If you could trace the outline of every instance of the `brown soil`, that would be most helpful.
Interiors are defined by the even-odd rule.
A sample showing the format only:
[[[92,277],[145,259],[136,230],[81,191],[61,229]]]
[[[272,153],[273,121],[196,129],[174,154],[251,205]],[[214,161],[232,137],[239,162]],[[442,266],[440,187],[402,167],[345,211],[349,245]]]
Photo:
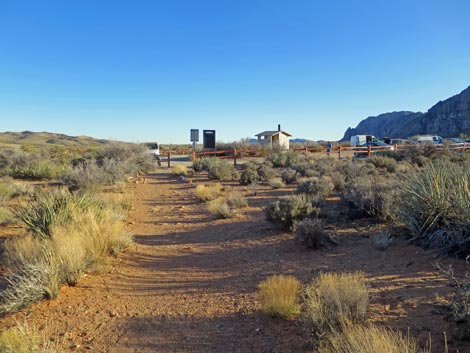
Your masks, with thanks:
[[[275,191],[266,186],[259,186],[255,197],[252,189],[231,182],[223,183],[228,192],[241,191],[248,196],[250,206],[234,219],[218,220],[208,214],[205,206],[193,197],[194,184],[208,181],[204,175],[197,176],[189,183],[162,171],[145,177],[144,183],[133,184],[135,210],[130,212],[129,230],[135,234],[136,244],[114,261],[100,274],[88,275],[75,287],[64,287],[58,299],[37,304],[22,312],[3,318],[0,323],[3,328],[25,321],[44,331],[45,335],[58,342],[67,351],[90,352],[286,352],[311,352],[307,338],[297,320],[273,319],[262,313],[256,299],[257,284],[271,274],[292,274],[307,284],[320,271],[364,271],[369,279],[372,293],[370,319],[395,329],[408,330],[423,343],[431,334],[434,352],[443,352],[443,331],[447,332],[450,352],[470,352],[470,343],[456,339],[457,326],[446,321],[443,307],[451,293],[449,282],[432,268],[437,257],[431,252],[399,240],[385,251],[376,250],[368,236],[384,226],[371,220],[349,221],[344,218],[339,199],[330,199],[327,206],[328,218],[337,235],[339,246],[310,252],[295,241],[293,235],[275,228],[264,219],[263,207],[280,195],[292,193],[292,189]],[[463,273],[466,265],[463,261],[441,258],[441,262],[453,264],[457,271]]]

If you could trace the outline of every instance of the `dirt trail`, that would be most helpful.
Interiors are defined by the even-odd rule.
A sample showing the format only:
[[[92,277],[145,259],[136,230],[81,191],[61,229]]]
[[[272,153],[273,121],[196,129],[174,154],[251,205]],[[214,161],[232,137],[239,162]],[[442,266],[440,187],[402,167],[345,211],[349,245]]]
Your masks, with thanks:
[[[292,239],[292,235],[278,231],[265,221],[262,208],[273,198],[290,191],[275,192],[267,187],[260,187],[257,196],[249,198],[250,207],[237,218],[229,220],[215,220],[193,196],[194,183],[208,181],[203,177],[197,177],[192,184],[170,177],[168,173],[160,172],[146,177],[146,183],[135,185],[134,210],[130,212],[131,221],[129,227],[135,235],[136,243],[102,274],[86,276],[76,287],[63,289],[58,299],[37,304],[24,312],[2,319],[4,327],[24,319],[54,336],[68,351],[91,352],[260,352],[297,353],[310,351],[306,345],[307,339],[296,321],[268,318],[260,312],[255,295],[257,284],[271,274],[290,273],[307,283],[318,271],[363,270],[371,280],[372,300],[372,320],[400,329],[412,328],[411,333],[423,339],[431,332],[435,341],[440,341],[441,331],[453,331],[436,307],[437,298],[448,296],[449,289],[444,279],[432,271],[433,255],[417,247],[398,244],[383,252],[374,249],[365,235],[374,228],[365,224],[357,225],[356,229],[338,229],[342,244],[333,249],[312,252],[304,249]],[[470,352],[469,346],[464,347],[451,341],[451,350],[459,346],[461,353]],[[227,183],[229,189],[252,192],[234,183]],[[439,353],[439,344],[434,351]]]

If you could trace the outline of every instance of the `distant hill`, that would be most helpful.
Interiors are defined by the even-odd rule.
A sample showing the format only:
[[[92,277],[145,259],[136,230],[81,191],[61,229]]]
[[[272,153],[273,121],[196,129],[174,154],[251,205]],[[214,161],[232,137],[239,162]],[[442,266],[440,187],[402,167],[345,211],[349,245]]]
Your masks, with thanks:
[[[40,132],[24,131],[22,132],[0,132],[0,145],[22,145],[26,144],[31,145],[55,145],[75,147],[95,146],[99,146],[107,144],[111,142],[110,140],[98,139],[86,136],[69,136],[64,134],[45,132]]]
[[[455,137],[461,134],[470,134],[470,86],[460,93],[436,104],[425,113],[404,111],[398,112],[387,113],[376,116],[369,117],[359,123],[356,128],[348,128],[345,133],[341,141],[348,141],[352,135],[365,134],[369,134],[379,137],[406,138],[416,135],[435,134],[445,137]]]

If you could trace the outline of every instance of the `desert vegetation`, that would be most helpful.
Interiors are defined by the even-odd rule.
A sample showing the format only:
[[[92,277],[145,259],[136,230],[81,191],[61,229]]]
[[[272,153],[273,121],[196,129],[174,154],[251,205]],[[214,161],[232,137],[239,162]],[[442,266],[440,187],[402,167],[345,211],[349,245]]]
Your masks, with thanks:
[[[144,152],[141,146],[122,143],[111,143],[99,148],[50,148],[37,146],[0,151],[0,172],[3,176],[0,180],[0,222],[2,226],[13,224],[21,230],[17,235],[5,239],[2,243],[2,264],[6,286],[0,293],[0,316],[20,310],[39,300],[55,298],[63,285],[73,286],[87,273],[96,271],[108,261],[109,256],[116,256],[133,242],[132,235],[126,231],[124,222],[129,205],[129,196],[114,196],[113,192],[122,191],[115,188],[125,184],[130,177],[153,168],[154,163]],[[16,347],[14,342],[23,330],[14,330],[2,336],[2,344]],[[19,352],[23,348],[10,348]],[[31,340],[30,346],[36,344]]]

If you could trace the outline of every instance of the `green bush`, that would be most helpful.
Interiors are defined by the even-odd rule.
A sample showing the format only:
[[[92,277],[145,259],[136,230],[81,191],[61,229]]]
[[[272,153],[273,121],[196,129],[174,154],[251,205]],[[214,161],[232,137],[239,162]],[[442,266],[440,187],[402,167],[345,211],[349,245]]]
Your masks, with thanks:
[[[294,222],[306,219],[316,212],[318,214],[318,210],[313,207],[311,203],[307,201],[299,195],[292,195],[283,197],[275,201],[266,208],[266,215],[268,220],[281,226],[286,229],[292,229]]]
[[[217,180],[230,179],[232,175],[232,168],[233,170],[231,163],[225,160],[218,160],[218,162],[212,164],[209,169],[208,172],[208,178],[212,180]]]
[[[272,168],[265,164],[264,164],[257,166],[257,173],[260,179],[265,181],[269,181],[275,178],[276,174],[274,170]]]
[[[271,162],[274,167],[290,167],[295,164],[299,161],[299,154],[293,150],[287,150],[279,146],[275,146],[271,151],[267,158],[267,161]]]
[[[367,161],[373,164],[378,168],[386,169],[388,172],[392,173],[396,172],[397,167],[397,163],[396,159],[387,156],[381,155],[377,155]]]
[[[247,165],[245,168],[241,173],[239,181],[241,185],[247,185],[251,184],[260,180],[260,177],[255,167],[251,165]]]

